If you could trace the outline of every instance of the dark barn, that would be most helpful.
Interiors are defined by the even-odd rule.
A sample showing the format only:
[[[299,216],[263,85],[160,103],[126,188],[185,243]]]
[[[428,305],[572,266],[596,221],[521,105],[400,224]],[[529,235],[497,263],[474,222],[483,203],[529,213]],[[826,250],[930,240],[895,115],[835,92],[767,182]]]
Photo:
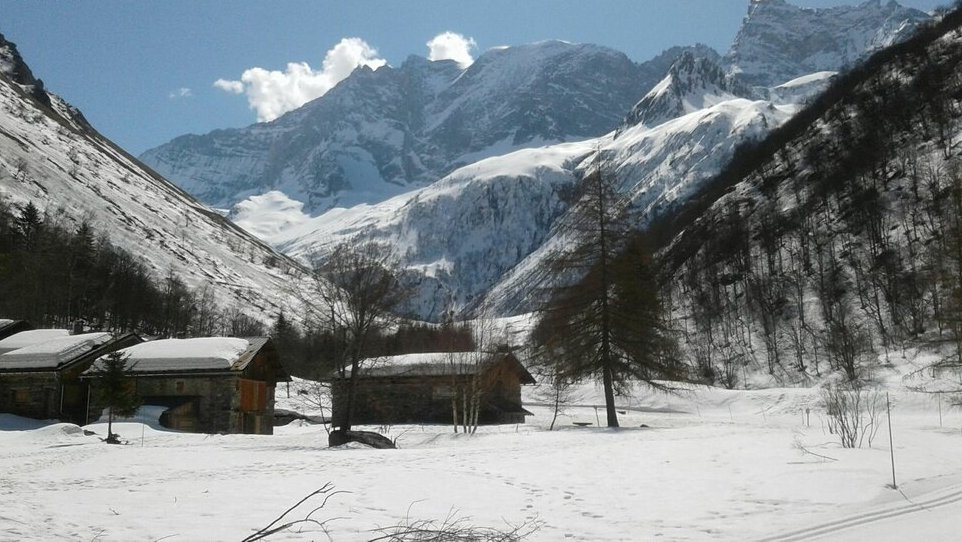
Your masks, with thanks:
[[[358,388],[352,424],[453,423],[452,401],[460,401],[464,390],[477,389],[480,394],[480,409],[478,419],[479,424],[506,424],[523,423],[530,413],[522,407],[521,385],[534,384],[535,380],[512,353],[457,352],[445,353],[412,354],[364,360],[358,379]],[[332,417],[336,427],[344,422],[350,376],[335,379],[332,384]]]

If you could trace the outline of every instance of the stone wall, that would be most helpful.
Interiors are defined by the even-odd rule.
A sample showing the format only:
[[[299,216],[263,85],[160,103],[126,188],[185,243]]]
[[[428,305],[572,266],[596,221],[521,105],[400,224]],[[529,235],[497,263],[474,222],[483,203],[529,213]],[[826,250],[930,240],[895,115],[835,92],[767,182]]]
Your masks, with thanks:
[[[178,408],[170,418],[174,421],[174,429],[205,433],[246,433],[273,434],[274,386],[268,386],[267,408],[264,412],[248,413],[241,412],[240,378],[234,375],[216,376],[181,376],[151,376],[133,377],[137,394],[149,404],[152,399],[161,406],[168,406],[179,401],[194,399],[195,408]],[[99,417],[104,407],[96,398],[96,383],[94,380],[90,411],[91,421]]]
[[[0,411],[20,416],[38,419],[58,419],[60,406],[60,382],[57,374],[53,372],[36,373],[4,374],[0,375]]]

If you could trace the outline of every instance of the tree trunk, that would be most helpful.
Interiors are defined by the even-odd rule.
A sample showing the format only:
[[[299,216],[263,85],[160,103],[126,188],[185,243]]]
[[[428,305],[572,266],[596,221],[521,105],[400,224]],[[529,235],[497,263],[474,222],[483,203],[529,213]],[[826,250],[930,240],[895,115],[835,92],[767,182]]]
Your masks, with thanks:
[[[603,381],[606,407],[607,423],[608,427],[619,427],[615,405],[613,382],[613,377],[610,366],[606,364],[603,370]]]
[[[548,430],[552,432],[557,419],[560,405],[561,391],[560,387],[555,387],[554,408],[553,417]]]

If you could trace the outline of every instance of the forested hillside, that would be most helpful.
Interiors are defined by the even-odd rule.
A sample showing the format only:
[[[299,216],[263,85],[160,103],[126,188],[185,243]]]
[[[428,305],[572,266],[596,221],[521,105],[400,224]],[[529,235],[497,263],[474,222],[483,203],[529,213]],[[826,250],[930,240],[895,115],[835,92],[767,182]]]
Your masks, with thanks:
[[[798,382],[836,371],[851,380],[871,378],[879,363],[920,344],[943,352],[942,366],[958,366],[962,351],[962,107],[962,12],[957,9],[906,42],[885,50],[834,82],[815,102],[756,146],[741,148],[730,165],[684,210],[656,228],[667,248],[660,254],[676,326],[701,379],[731,387],[744,385],[758,367],[778,382]]]
[[[171,271],[164,277],[157,277],[142,258],[112,244],[105,232],[95,230],[86,220],[76,227],[65,213],[42,213],[33,203],[15,210],[0,201],[0,316],[25,319],[36,325],[48,327],[71,327],[78,319],[95,328],[165,336],[208,335],[248,336],[264,333],[265,325],[237,309],[218,306],[209,287],[193,290]]]

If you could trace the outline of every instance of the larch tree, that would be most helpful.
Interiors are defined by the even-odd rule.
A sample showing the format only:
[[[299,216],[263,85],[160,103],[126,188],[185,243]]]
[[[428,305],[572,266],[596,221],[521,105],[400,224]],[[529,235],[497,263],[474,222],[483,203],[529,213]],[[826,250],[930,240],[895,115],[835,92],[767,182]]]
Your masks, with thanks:
[[[568,245],[551,262],[553,274],[569,284],[553,288],[552,296],[542,313],[534,336],[536,350],[550,349],[557,376],[566,380],[600,379],[604,389],[608,427],[619,426],[615,402],[615,393],[625,391],[633,381],[644,381],[657,388],[664,388],[659,379],[679,378],[684,372],[674,353],[673,341],[659,296],[653,262],[642,235],[632,228],[628,200],[617,191],[614,178],[604,171],[599,149],[594,169],[585,175],[578,196],[565,222],[565,235]]]

